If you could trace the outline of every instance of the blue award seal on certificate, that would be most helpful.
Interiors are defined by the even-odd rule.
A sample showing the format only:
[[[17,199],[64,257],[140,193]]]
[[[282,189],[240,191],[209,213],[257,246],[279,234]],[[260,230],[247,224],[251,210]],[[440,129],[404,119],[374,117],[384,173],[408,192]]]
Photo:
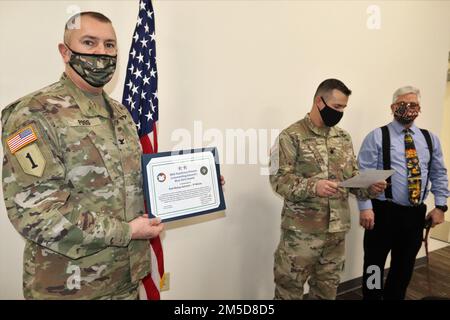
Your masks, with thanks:
[[[225,210],[225,204],[222,187],[220,183],[220,170],[217,152],[216,148],[195,149],[142,155],[142,167],[145,197],[149,214],[154,217],[159,217],[164,222]]]

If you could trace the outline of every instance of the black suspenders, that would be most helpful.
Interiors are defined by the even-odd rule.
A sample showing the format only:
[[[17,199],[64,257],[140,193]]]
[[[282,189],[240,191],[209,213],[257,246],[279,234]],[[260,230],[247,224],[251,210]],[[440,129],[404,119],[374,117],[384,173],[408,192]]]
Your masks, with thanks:
[[[387,170],[391,169],[390,140],[390,136],[388,127],[386,126],[381,127],[382,133],[382,141],[383,163],[383,169]],[[429,151],[430,156],[430,160],[428,163],[428,170],[426,182],[425,186],[425,190],[423,193],[421,202],[423,202],[429,181],[433,151],[432,142],[430,134],[427,129],[420,129],[422,133],[425,138]],[[387,179],[388,186],[385,190],[385,195],[386,199],[392,200],[392,196],[391,177]]]
[[[420,129],[425,138],[429,151],[430,160],[428,164],[428,170],[425,188],[424,192],[422,196],[422,202],[424,201],[426,190],[428,186],[430,173],[432,160],[433,150],[432,142],[430,134],[427,129]]]
[[[390,136],[389,131],[387,125],[381,127],[382,133],[382,143],[383,165],[383,169],[385,170],[389,170],[391,169],[391,165],[390,144],[391,146],[390,140]],[[386,199],[392,200],[392,196],[391,177],[390,177],[386,179],[387,183],[387,186],[385,190],[385,195]]]

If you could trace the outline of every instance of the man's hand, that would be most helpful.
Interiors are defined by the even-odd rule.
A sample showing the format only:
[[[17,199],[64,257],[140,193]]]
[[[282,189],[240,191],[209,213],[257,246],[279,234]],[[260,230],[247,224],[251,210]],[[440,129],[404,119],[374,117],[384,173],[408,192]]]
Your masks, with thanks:
[[[360,213],[360,225],[364,228],[368,230],[372,230],[374,227],[375,222],[374,219],[374,213],[372,209],[367,209],[365,210],[361,210]]]
[[[164,225],[159,218],[149,219],[147,213],[145,215],[138,217],[133,220],[129,222],[131,229],[132,234],[131,239],[151,239],[156,237],[163,231]]]
[[[444,222],[444,212],[441,210],[437,208],[436,208],[432,210],[427,214],[426,219],[432,219],[432,223],[431,227],[435,227],[435,226]]]
[[[221,174],[220,178],[220,182],[223,187],[225,184],[225,180],[223,176]]]
[[[320,197],[329,197],[335,194],[338,190],[338,184],[335,182],[327,180],[319,180],[316,185],[316,194]]]
[[[385,181],[380,181],[373,184],[369,187],[369,190],[370,194],[376,196],[385,190],[387,186],[387,182]]]

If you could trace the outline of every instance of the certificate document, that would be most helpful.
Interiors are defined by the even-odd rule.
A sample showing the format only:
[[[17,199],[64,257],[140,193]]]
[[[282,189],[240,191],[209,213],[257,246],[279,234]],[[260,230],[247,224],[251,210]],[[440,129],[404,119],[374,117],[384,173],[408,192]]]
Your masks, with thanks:
[[[383,181],[392,175],[396,170],[382,170],[368,169],[361,172],[357,175],[353,177],[338,184],[340,187],[357,188],[367,188],[371,185],[379,181]]]
[[[220,172],[216,147],[151,154],[143,154],[142,159],[142,166],[144,179],[144,189],[149,215],[161,218],[162,221],[169,221],[217,211],[225,210],[225,205],[222,187],[220,183]]]

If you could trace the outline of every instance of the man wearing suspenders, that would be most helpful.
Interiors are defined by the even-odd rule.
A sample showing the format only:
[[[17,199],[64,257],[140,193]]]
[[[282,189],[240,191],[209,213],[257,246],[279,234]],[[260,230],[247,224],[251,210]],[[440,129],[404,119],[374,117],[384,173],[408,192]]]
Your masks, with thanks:
[[[394,117],[392,122],[369,133],[364,140],[359,153],[358,160],[360,170],[371,169],[394,169],[395,173],[388,180],[388,188],[376,199],[358,202],[360,213],[360,224],[365,228],[364,245],[363,296],[366,300],[382,299],[387,300],[400,300],[405,298],[405,294],[412,275],[416,256],[421,246],[425,221],[429,221],[432,227],[444,221],[444,214],[447,210],[447,199],[449,195],[447,171],[443,159],[439,138],[428,131],[415,126],[414,122],[420,111],[420,91],[414,87],[409,86],[398,89],[394,94],[391,107]],[[427,209],[424,203],[429,191],[429,181],[435,201],[435,207],[425,216]],[[392,252],[390,268],[386,281],[383,286],[383,271],[388,252]],[[380,271],[379,286],[371,277],[376,269]]]

